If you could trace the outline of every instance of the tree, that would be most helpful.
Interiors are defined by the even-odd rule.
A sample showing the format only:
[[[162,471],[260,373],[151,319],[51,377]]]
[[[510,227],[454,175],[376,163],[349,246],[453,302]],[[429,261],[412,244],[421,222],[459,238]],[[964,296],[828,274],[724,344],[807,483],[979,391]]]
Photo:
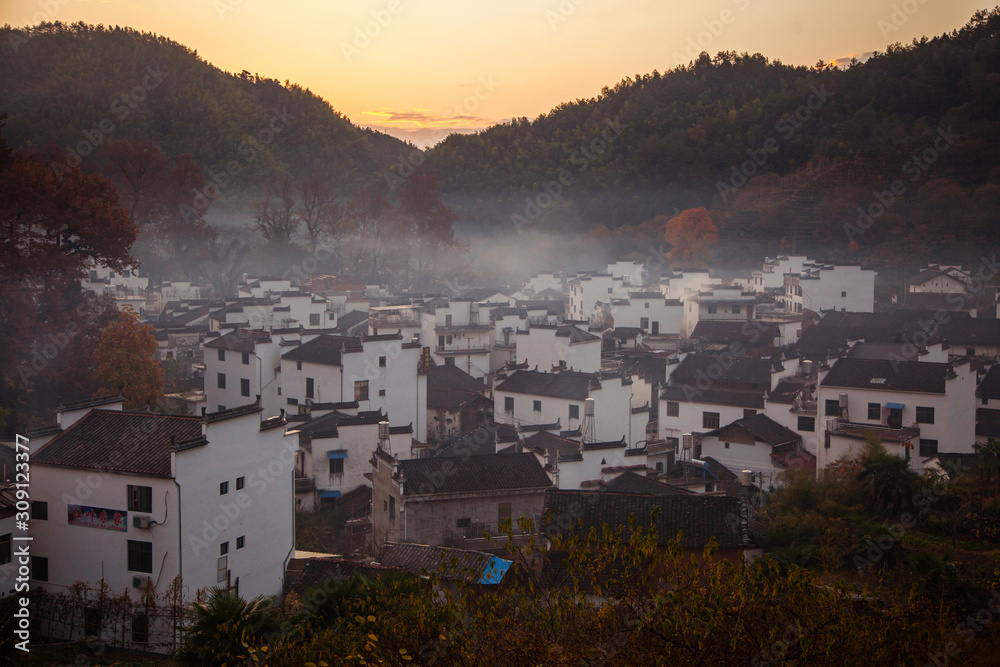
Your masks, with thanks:
[[[385,197],[366,187],[357,192],[348,204],[347,215],[351,225],[356,230],[359,241],[359,249],[365,255],[371,257],[371,264],[372,278],[377,279],[379,268],[379,260],[384,251],[383,240],[389,233],[393,209]]]
[[[152,223],[157,217],[158,199],[162,193],[168,172],[169,159],[153,141],[146,139],[139,140],[116,140],[104,147],[102,154],[110,174],[110,178],[115,184],[124,203],[128,208],[130,221],[136,224]]]
[[[140,324],[138,314],[127,305],[122,310],[118,321],[111,324],[102,333],[99,344],[94,353],[97,379],[104,393],[111,393],[123,387],[125,409],[131,409],[141,407],[161,399],[163,395],[164,372],[157,358],[158,345],[153,333],[153,326]]]
[[[231,592],[213,589],[206,603],[193,603],[194,621],[188,629],[186,646],[178,655],[179,663],[188,665],[246,664],[268,637],[276,635],[280,629],[280,620],[271,598],[260,596],[248,601]],[[254,661],[249,664],[258,664]]]
[[[668,220],[665,227],[665,240],[674,246],[667,254],[668,261],[676,262],[702,262],[708,257],[710,247],[718,242],[718,231],[707,209],[702,207],[688,209]]]
[[[298,230],[301,220],[296,209],[294,192],[290,182],[286,177],[276,190],[266,195],[264,199],[257,202],[251,230],[260,232],[267,241],[288,244]]]
[[[889,453],[876,437],[868,436],[865,441],[865,446],[860,461],[861,469],[857,477],[868,491],[870,504],[874,510],[890,515],[907,507],[920,485],[920,478],[910,467],[909,460]]]
[[[408,178],[399,198],[400,212],[406,233],[413,239],[416,252],[418,283],[426,285],[432,282],[425,274],[428,270],[440,257],[440,251],[456,246],[453,223],[458,219],[451,209],[441,202],[438,190],[437,179],[428,169],[419,168]]]
[[[992,438],[990,438],[987,443],[974,443],[974,450],[980,456],[979,465],[980,473],[984,480],[988,483],[994,480],[1000,482],[1000,440]]]
[[[54,407],[58,396],[89,394],[94,388],[88,347],[104,323],[107,303],[80,289],[80,281],[91,262],[119,270],[136,263],[130,253],[137,233],[112,184],[100,176],[83,173],[79,168],[67,168],[65,152],[52,151],[47,155],[22,151],[12,155],[0,136],[0,403],[14,412],[7,425],[12,428],[23,427],[28,420],[41,418],[47,408]]]

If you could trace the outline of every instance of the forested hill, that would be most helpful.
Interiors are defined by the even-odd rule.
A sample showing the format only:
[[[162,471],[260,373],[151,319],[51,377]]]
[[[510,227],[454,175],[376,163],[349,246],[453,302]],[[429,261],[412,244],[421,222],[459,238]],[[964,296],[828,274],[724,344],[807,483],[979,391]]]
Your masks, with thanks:
[[[172,158],[188,152],[205,172],[222,170],[229,159],[238,159],[243,168],[232,192],[254,192],[284,176],[299,180],[309,174],[351,189],[381,179],[381,172],[413,148],[389,135],[358,128],[310,90],[249,74],[228,74],[201,59],[197,53],[166,38],[129,29],[59,23],[39,25],[28,32],[0,28],[0,112],[9,115],[4,133],[12,147],[42,147],[49,143],[76,148],[90,137],[110,139],[150,139]],[[263,150],[238,152],[249,136],[267,140],[269,127],[278,130]]]
[[[996,221],[1000,188],[1000,86],[1000,13],[979,11],[961,31],[893,47],[845,70],[827,66],[793,67],[756,55],[721,53],[713,58],[705,54],[687,67],[628,78],[594,98],[563,104],[533,121],[523,118],[471,135],[452,135],[430,152],[427,163],[438,174],[442,189],[467,210],[491,199],[505,202],[494,211],[495,221],[510,224],[510,213],[524,213],[526,195],[534,199],[566,169],[572,175],[558,202],[542,214],[578,218],[588,227],[601,224],[613,229],[694,206],[709,206],[717,220],[750,234],[834,236],[859,205],[868,206],[875,186],[886,187],[893,179],[906,178],[907,192],[891,209],[893,226],[912,222],[947,228],[956,222],[976,226],[978,232]],[[904,171],[909,160],[932,146],[942,126],[962,136],[911,185]],[[719,181],[734,187],[742,181],[732,171],[751,158],[750,150],[764,165],[747,165],[749,183],[720,197]]]

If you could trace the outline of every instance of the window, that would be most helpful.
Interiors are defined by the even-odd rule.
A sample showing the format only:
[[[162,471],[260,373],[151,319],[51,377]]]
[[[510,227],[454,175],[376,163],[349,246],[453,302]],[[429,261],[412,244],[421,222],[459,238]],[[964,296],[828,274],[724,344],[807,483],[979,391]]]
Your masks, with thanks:
[[[152,573],[153,569],[152,548],[152,543],[140,541],[128,540],[128,570],[136,572]]]
[[[385,356],[380,356],[379,359],[379,364],[378,362],[379,367],[384,368],[387,366],[387,357]]]
[[[724,448],[726,449],[730,449],[730,442],[725,442],[724,444]]]
[[[732,308],[732,313],[735,314],[740,314],[741,310],[741,306],[735,304]]]
[[[455,364],[455,358],[453,357],[446,357],[445,360],[445,365],[448,366],[454,366]]]
[[[835,400],[827,399],[825,402],[825,416],[839,417],[841,414],[840,409],[839,400]]]
[[[133,643],[144,643],[148,642],[149,626],[149,619],[148,615],[143,613],[144,614],[136,614],[132,620],[132,639]]]
[[[219,491],[220,495],[227,495],[229,490],[228,481],[226,481],[219,484]]]
[[[934,439],[925,439],[921,438],[919,441],[919,455],[925,458],[937,455],[938,451],[938,441]]]
[[[338,458],[330,458],[329,461],[329,474],[343,474],[344,470],[344,459]]]
[[[128,502],[127,509],[130,511],[143,512],[148,513],[152,512],[152,488],[147,486],[128,485],[127,489],[128,495]]]
[[[48,520],[48,509],[46,501],[33,501],[31,508],[31,519],[36,520]]]
[[[311,313],[309,316],[309,322],[310,326],[320,326],[320,313]]]
[[[717,312],[717,306],[715,305],[709,305],[707,308],[707,312],[710,314],[716,314]]]
[[[703,428],[712,429],[717,429],[720,425],[720,417],[719,413],[707,412],[703,412]]]
[[[389,497],[389,520],[394,522],[396,514],[396,502],[394,497]]]
[[[610,287],[607,290],[608,295],[613,293],[613,289],[614,288]]]
[[[246,352],[242,352],[242,358],[241,363],[244,365],[249,365],[250,361],[249,363],[250,354]]]
[[[797,430],[801,431],[810,432],[815,432],[815,418],[810,416],[798,416],[798,425]]]
[[[841,292],[841,297],[844,298],[846,298],[847,294],[846,290]]]
[[[217,560],[217,583],[222,583],[227,580],[228,566],[228,556],[220,556]]]
[[[644,308],[648,309],[650,308],[650,304],[649,302],[645,302],[644,304]]]
[[[245,486],[245,478],[246,477],[242,476],[237,478],[236,483],[236,489],[239,490],[243,489]]]
[[[757,410],[753,409],[744,409],[743,414],[743,419],[746,419],[756,415],[757,414]]]
[[[8,533],[9,534],[0,535],[0,565],[10,563],[12,558],[12,534]]]
[[[983,397],[981,403],[982,401],[982,405],[988,405],[989,401],[989,399],[985,397]]]
[[[881,403],[868,403],[868,419],[871,420],[881,421]]]
[[[381,397],[385,397],[386,395],[386,390],[384,389],[380,389],[378,393],[379,396]]]
[[[471,526],[471,518],[461,518],[456,520],[456,528],[467,528]]]
[[[217,378],[217,387],[220,389],[226,389],[226,377],[224,373],[218,373]]]
[[[510,521],[511,517],[511,502],[504,502],[502,503],[498,503],[498,525],[506,521]]]
[[[569,407],[569,419],[571,420],[575,419],[579,419],[579,405],[575,405],[571,404]]]
[[[225,405],[221,405],[221,404],[217,406],[217,410],[218,412],[222,412],[226,410],[227,409]]]
[[[448,313],[445,317],[445,326],[448,327],[452,327],[453,323],[453,316],[449,314]]]
[[[236,546],[237,550],[244,548],[245,544],[245,536],[239,536],[236,541]]]
[[[84,610],[84,628],[85,636],[98,636],[100,633],[102,617],[101,610],[98,608],[88,608]]]
[[[648,329],[649,325],[649,318],[647,317],[642,317],[644,318],[640,318],[640,328],[644,331]]]
[[[935,419],[934,408],[932,407],[916,406],[916,423],[935,424]]]
[[[542,406],[541,401],[539,400],[534,400],[533,403],[533,411],[537,412],[541,412]]]
[[[314,378],[306,378],[305,390],[305,394],[306,398],[314,398]]]
[[[514,398],[509,396],[504,398],[504,409],[506,413],[513,414],[514,410]]]
[[[241,391],[241,395],[248,397],[250,396],[250,379],[241,379],[240,382]]]
[[[969,347],[970,348],[966,348],[966,356],[971,357],[975,356],[975,348]]]
[[[287,404],[290,406],[297,406],[299,401],[295,398],[288,397],[290,398],[287,398]]]
[[[679,416],[679,402],[672,401],[668,401],[666,408],[666,416],[671,417],[675,417]]]
[[[362,381],[355,381],[354,386],[354,401],[365,401],[369,400],[369,380],[364,380]]]
[[[31,579],[38,581],[48,581],[48,559],[45,557],[35,556],[31,556]]]
[[[302,363],[301,361],[297,361],[296,364],[296,370],[301,371],[302,369]]]
[[[655,466],[655,470],[658,472],[663,472],[663,462],[656,462]]]
[[[220,555],[224,556],[224,555],[228,554],[229,550],[229,542],[227,541],[220,544]]]
[[[225,350],[223,349],[219,349],[218,352],[218,360],[221,361],[225,361]]]

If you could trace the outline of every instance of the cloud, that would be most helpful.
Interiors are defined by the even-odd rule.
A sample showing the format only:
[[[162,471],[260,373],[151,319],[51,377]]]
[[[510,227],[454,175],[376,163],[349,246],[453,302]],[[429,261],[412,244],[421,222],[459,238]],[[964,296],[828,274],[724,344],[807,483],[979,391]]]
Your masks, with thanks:
[[[855,58],[859,62],[864,62],[870,58],[873,54],[872,50],[858,54],[856,53],[851,53],[846,56],[830,60],[827,64],[840,68],[847,68]]]
[[[369,124],[364,127],[388,134],[404,141],[410,142],[422,149],[427,149],[439,143],[452,134],[468,134],[480,131],[482,127],[459,126],[455,127],[419,127],[405,128],[376,124]]]
[[[386,110],[364,111],[363,114],[372,118],[370,125],[405,130],[428,129],[442,129],[447,130],[470,129],[474,130],[485,128],[502,121],[473,115],[461,115],[439,114],[420,109],[410,110]]]

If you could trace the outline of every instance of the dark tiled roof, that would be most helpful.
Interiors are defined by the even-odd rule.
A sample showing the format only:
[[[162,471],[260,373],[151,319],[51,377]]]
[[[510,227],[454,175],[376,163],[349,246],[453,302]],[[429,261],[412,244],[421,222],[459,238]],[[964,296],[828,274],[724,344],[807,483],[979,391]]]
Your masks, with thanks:
[[[604,524],[616,529],[628,526],[630,517],[634,517],[637,526],[649,526],[654,509],[658,510],[655,525],[659,542],[662,546],[682,532],[681,543],[684,548],[702,548],[714,537],[721,548],[737,548],[750,546],[750,536],[740,499],[727,496],[710,496],[702,494],[648,495],[577,491],[548,491],[543,512],[543,530],[551,536],[569,531],[585,536],[592,528],[599,530]]]
[[[256,349],[256,344],[270,342],[270,335],[266,332],[241,329],[237,329],[225,335],[205,343],[204,347],[208,348],[230,350],[243,353],[254,353]]]
[[[581,401],[585,400],[589,395],[589,386],[598,380],[580,376],[562,373],[558,374],[519,370],[495,387],[495,391],[545,396]]]
[[[363,347],[361,340],[353,337],[336,336],[323,334],[283,355],[281,359],[337,366],[341,365],[344,351],[361,351]]]
[[[919,292],[908,292],[904,297],[901,307],[907,309],[926,309],[932,311],[968,311],[979,306],[979,298],[966,298],[960,294]]]
[[[485,384],[454,365],[432,366],[427,376],[427,408],[434,409],[455,410],[487,392],[488,388]]]
[[[807,385],[800,382],[796,382],[782,379],[768,395],[767,399],[769,403],[785,404],[792,405],[805,386],[809,386],[815,389],[815,383]]]
[[[746,344],[761,344],[770,345],[779,334],[778,325],[758,322],[754,323],[746,321],[728,321],[700,320],[691,334],[691,338],[709,342],[722,342],[727,343],[738,342]]]
[[[713,389],[700,390],[693,386],[689,387],[675,386],[668,386],[661,391],[661,398],[668,401],[691,402],[759,409],[764,409],[764,390],[748,391]]]
[[[484,552],[414,544],[386,543],[381,561],[382,565],[406,571],[421,576],[435,574],[446,580],[461,580],[477,583],[492,570],[499,579],[501,574],[492,554]]]
[[[122,393],[117,394],[90,398],[69,402],[61,402],[59,405],[59,411],[66,412],[92,408],[97,408],[106,405],[122,402]]]
[[[501,491],[507,489],[542,489],[551,487],[551,481],[533,453],[503,454],[460,457],[440,457],[399,461],[399,470],[404,480],[404,495],[451,493],[466,493],[482,491]]]
[[[337,328],[346,334],[350,330],[363,323],[367,323],[369,316],[367,312],[355,310],[343,314],[337,318]]]
[[[477,427],[463,436],[444,442],[436,449],[434,456],[449,457],[490,454],[495,454],[497,450],[498,429],[490,425],[483,425]],[[516,440],[516,434],[513,439]]]
[[[574,457],[580,454],[581,446],[579,442],[574,440],[550,433],[546,432],[539,432],[525,439],[524,444],[533,449],[545,452],[547,456],[554,456],[557,460],[568,456]]]
[[[363,575],[369,577],[378,577],[384,574],[410,575],[401,569],[338,558],[311,558],[305,561],[302,571],[292,584],[291,589],[304,599],[310,599],[309,592],[332,581],[349,579],[355,575]]]
[[[873,389],[896,391],[943,394],[946,390],[946,380],[955,373],[949,363],[909,362],[847,358],[841,358],[836,361],[822,382],[822,386]]]
[[[996,399],[1000,399],[1000,364],[994,364],[983,378],[977,389],[976,394],[979,398]]]
[[[762,412],[751,416],[740,419],[720,428],[709,432],[704,435],[712,435],[720,438],[731,429],[736,429],[752,435],[756,441],[764,442],[773,446],[785,444],[802,440],[801,436],[775,421]]]
[[[671,382],[677,384],[686,382],[694,383],[703,377],[729,382],[770,387],[772,363],[769,359],[743,358],[735,358],[731,356],[704,354],[689,354],[671,374]],[[723,375],[717,374],[720,369]]]
[[[204,414],[202,418],[208,423],[214,423],[251,414],[260,413],[263,409],[260,404],[260,399],[258,395],[256,402],[251,404],[230,408],[226,410],[218,411]]]
[[[170,454],[172,449],[180,449],[184,443],[199,441],[202,437],[201,419],[196,417],[183,417],[101,410],[94,410],[46,445],[33,456],[33,463],[85,468],[96,468],[114,471],[165,477],[171,475]]]
[[[604,492],[628,494],[661,495],[691,495],[693,491],[677,487],[658,481],[649,478],[632,471],[627,471],[618,476],[604,486]]]

